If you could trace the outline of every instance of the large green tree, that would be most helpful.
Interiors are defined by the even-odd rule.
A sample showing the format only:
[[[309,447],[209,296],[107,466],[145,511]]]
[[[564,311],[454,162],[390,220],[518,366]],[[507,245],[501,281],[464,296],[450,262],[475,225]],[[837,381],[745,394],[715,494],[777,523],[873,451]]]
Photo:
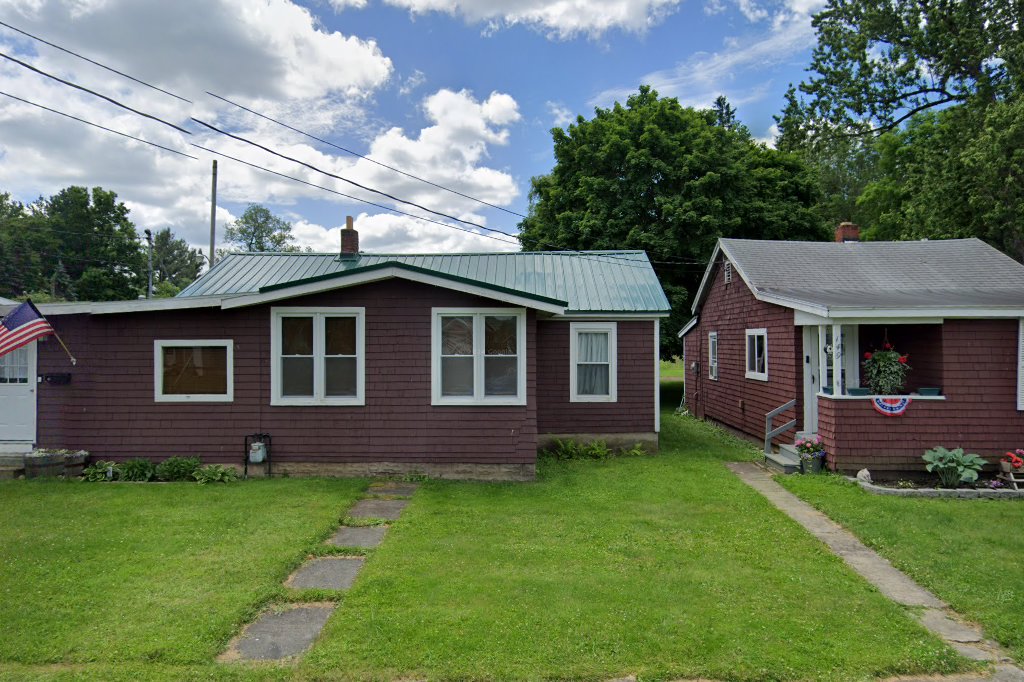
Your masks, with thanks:
[[[275,215],[267,208],[258,204],[249,204],[239,219],[228,225],[225,234],[225,239],[229,246],[229,250],[239,250],[245,252],[285,252],[301,250],[294,243],[291,223]]]
[[[198,249],[190,248],[185,239],[175,237],[170,227],[155,232],[153,239],[154,289],[167,295],[172,296],[197,278],[204,262],[203,253]]]
[[[723,100],[712,111],[683,108],[675,98],[662,98],[646,85],[624,103],[597,110],[591,120],[580,118],[566,129],[553,129],[555,165],[550,174],[532,179],[529,216],[520,223],[520,241],[527,250],[643,249],[648,253],[673,307],[672,317],[662,338],[662,357],[679,356],[682,346],[673,332],[690,318],[689,304],[717,238],[725,236],[776,239],[820,239],[828,237],[811,210],[816,198],[813,178],[798,156],[764,147],[754,141],[744,127],[735,125],[734,116]]]

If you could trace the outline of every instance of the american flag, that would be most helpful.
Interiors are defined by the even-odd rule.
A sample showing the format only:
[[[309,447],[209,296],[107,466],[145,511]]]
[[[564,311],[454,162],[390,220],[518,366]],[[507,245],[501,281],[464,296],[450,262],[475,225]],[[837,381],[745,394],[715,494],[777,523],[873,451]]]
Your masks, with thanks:
[[[20,305],[5,316],[0,322],[0,357],[30,343],[35,340],[42,337],[55,334],[53,328],[30,301]]]

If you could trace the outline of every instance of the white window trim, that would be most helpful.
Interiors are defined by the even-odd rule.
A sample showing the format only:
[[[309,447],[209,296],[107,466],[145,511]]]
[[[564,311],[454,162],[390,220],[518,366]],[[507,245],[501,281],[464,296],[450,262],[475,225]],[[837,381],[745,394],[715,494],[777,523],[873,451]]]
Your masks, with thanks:
[[[154,340],[154,401],[169,403],[193,403],[200,402],[209,403],[213,402],[222,403],[233,402],[234,374],[233,349],[233,339],[165,340]],[[164,394],[162,385],[163,373],[163,349],[167,347],[197,347],[226,347],[227,380],[225,394]]]
[[[527,389],[526,380],[527,353],[526,330],[526,310],[522,308],[431,308],[431,367],[432,405],[441,406],[461,405],[466,406],[498,406],[525,405]],[[517,396],[484,396],[484,317],[493,315],[516,316],[517,340]],[[441,317],[453,315],[473,316],[474,370],[474,396],[443,396],[441,392]]]
[[[708,378],[717,381],[719,377],[718,350],[718,332],[708,332]],[[714,347],[714,353],[711,352]]]
[[[1017,396],[1017,404],[1016,406],[1018,411],[1024,411],[1024,318],[1021,318],[1018,323],[1018,347],[1017,351],[1018,359]]]
[[[270,404],[275,406],[365,406],[365,307],[272,307],[271,312],[271,391]],[[314,396],[281,396],[281,320],[286,316],[314,316],[314,346],[313,350]],[[319,319],[332,316],[341,317],[354,317],[356,321],[356,352],[357,384],[355,396],[324,396],[324,336]]]
[[[617,402],[617,357],[618,353],[617,338],[617,322],[575,322],[570,324],[570,402],[591,402],[612,403]],[[608,333],[609,355],[609,395],[581,395],[577,393],[578,335],[585,332]]]
[[[766,327],[756,329],[747,329],[745,335],[745,378],[762,381],[768,381],[769,356],[768,347],[768,336]],[[750,346],[749,339],[753,336],[764,336],[764,372],[760,372],[750,371],[750,355],[749,357]]]

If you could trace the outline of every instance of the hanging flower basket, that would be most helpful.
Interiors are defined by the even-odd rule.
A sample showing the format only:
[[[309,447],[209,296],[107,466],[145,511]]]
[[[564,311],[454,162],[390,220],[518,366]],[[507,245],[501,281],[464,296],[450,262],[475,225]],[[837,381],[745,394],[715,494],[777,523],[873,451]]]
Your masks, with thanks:
[[[898,395],[902,394],[906,380],[906,376],[911,368],[908,362],[909,356],[896,351],[890,343],[885,342],[881,350],[863,353],[863,376],[874,395]]]

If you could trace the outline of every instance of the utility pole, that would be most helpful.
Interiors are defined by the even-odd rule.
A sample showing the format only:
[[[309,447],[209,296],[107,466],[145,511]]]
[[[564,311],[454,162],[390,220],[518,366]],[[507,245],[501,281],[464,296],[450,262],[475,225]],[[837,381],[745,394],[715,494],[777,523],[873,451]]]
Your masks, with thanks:
[[[217,172],[217,160],[212,160],[212,177],[211,200],[210,235],[209,263],[211,270],[215,262],[215,240],[216,218]]]
[[[147,229],[144,231],[148,245],[148,281],[146,299],[152,298],[153,294],[153,239],[151,230]]]

